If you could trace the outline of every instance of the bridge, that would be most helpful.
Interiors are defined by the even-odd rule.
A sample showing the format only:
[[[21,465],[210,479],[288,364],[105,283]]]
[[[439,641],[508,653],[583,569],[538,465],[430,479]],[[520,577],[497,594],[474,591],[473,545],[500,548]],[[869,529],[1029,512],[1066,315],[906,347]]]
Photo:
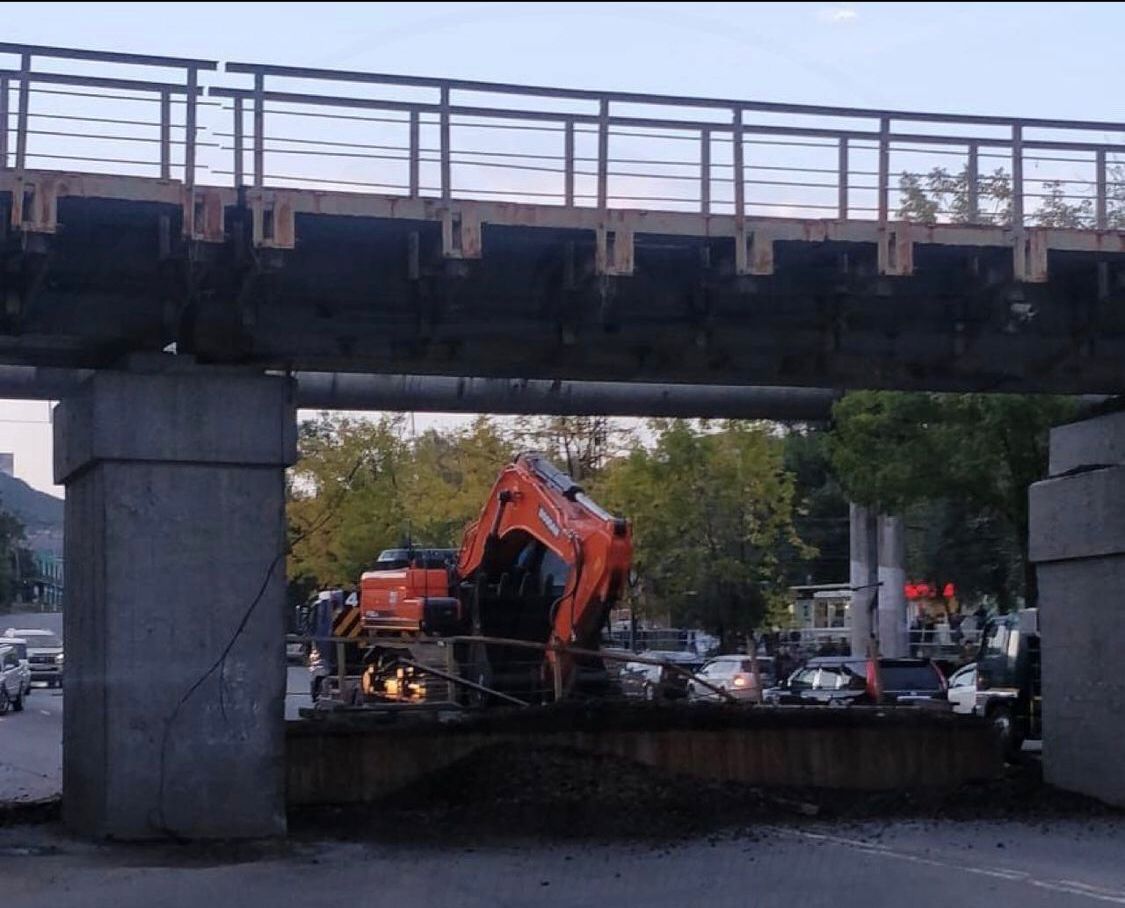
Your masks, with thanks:
[[[266,835],[283,832],[282,645],[285,468],[296,459],[295,405],[464,408],[818,418],[840,389],[861,387],[1113,394],[1125,391],[1125,124],[844,108],[541,87],[0,44],[0,391],[63,398],[55,417],[55,477],[66,485],[68,694],[83,705],[64,714],[64,817],[77,832],[121,837]],[[1055,783],[1125,804],[1125,742],[1118,663],[1125,636],[1103,593],[1125,584],[1125,419],[1120,413],[1066,426],[1052,435],[1051,479],[1032,488],[1031,546],[1044,596],[1045,773]],[[902,590],[902,522],[853,510],[853,585]],[[880,639],[897,635],[893,609],[879,609]]]
[[[203,361],[270,368],[512,378],[791,386],[1112,393],[1125,388],[1124,323],[1125,124],[844,108],[567,89],[171,58],[0,44],[0,80],[0,241],[3,251],[0,363],[104,369],[128,354],[176,346]]]

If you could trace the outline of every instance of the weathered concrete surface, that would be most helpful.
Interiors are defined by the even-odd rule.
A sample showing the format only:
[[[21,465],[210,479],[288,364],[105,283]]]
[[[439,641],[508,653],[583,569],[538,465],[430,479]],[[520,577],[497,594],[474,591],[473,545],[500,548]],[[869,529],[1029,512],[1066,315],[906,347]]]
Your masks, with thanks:
[[[1003,768],[993,731],[986,723],[961,717],[924,715],[916,711],[769,709],[731,713],[719,709],[708,716],[686,716],[675,710],[642,711],[620,721],[567,713],[564,721],[551,722],[550,716],[513,715],[510,720],[492,720],[456,728],[422,725],[400,728],[315,720],[287,724],[287,798],[289,805],[342,804],[374,801],[485,747],[564,747],[619,756],[674,773],[768,787],[879,790],[955,787],[967,781],[994,778]]]
[[[1125,806],[1125,680],[1120,667],[1125,645],[1125,625],[1119,605],[1120,591],[1125,583],[1125,441],[1125,419],[1122,414],[1111,414],[1051,431],[1051,469],[1053,477],[1030,488],[1030,558],[1037,563],[1040,615],[1044,738],[1043,743],[1044,777],[1049,783]]]
[[[878,633],[881,656],[896,658],[908,655],[908,642],[905,591],[905,536],[902,516],[880,515],[877,523],[878,547]]]
[[[255,836],[284,833],[283,770],[284,626],[284,467],[295,459],[295,424],[289,381],[184,365],[168,357],[168,370],[149,374],[99,373],[55,410],[56,481],[66,483],[66,554],[68,578],[64,628],[67,648],[67,699],[81,706],[64,712],[64,821],[81,834],[137,838],[173,833],[187,837]],[[215,665],[234,638],[224,664]]]
[[[1108,414],[1061,426],[1052,430],[1049,443],[1050,473],[1055,476],[1091,466],[1119,464],[1125,463],[1125,411]]]

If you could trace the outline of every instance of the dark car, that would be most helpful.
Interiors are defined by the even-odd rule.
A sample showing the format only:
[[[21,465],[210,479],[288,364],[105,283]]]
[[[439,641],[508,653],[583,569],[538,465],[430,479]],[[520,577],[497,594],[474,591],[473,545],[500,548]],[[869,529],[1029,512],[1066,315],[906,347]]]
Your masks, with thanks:
[[[688,678],[683,673],[664,665],[656,665],[638,662],[630,662],[625,664],[619,676],[619,683],[622,694],[627,697],[649,700],[670,700],[683,699],[687,696]],[[644,656],[671,662],[690,672],[698,671],[702,661],[690,654],[678,653],[645,653]]]
[[[820,657],[811,660],[795,672],[781,685],[765,692],[765,701],[776,704],[833,705],[863,705],[882,704],[924,706],[937,709],[948,709],[949,705],[945,698],[946,686],[944,677],[932,660],[913,658],[898,659],[880,658],[877,664],[872,659],[847,657]]]

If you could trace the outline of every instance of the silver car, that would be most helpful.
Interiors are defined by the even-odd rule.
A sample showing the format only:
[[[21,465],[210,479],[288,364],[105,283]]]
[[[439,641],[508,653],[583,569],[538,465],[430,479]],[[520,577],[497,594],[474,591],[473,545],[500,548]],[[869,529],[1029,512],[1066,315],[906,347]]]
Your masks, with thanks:
[[[24,698],[30,687],[30,682],[28,670],[21,659],[16,644],[5,641],[0,643],[0,714],[8,713],[9,708],[15,711],[22,711]]]

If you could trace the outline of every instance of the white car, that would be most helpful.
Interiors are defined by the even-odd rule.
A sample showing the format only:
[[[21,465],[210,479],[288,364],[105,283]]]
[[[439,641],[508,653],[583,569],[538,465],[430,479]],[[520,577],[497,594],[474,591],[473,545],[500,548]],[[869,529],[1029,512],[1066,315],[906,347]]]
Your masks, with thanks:
[[[755,678],[753,661],[750,656],[743,654],[717,656],[706,663],[697,674],[699,678],[714,687],[724,691],[735,699],[755,701],[760,700],[760,691],[772,686],[775,682],[774,661],[772,657],[763,656],[757,657],[757,670],[760,689]],[[693,679],[688,682],[688,699],[716,701],[725,699],[715,691]]]
[[[948,681],[947,697],[952,706],[952,711],[957,714],[971,714],[975,712],[977,688],[977,667],[975,662],[962,667],[952,674]]]
[[[63,672],[63,642],[57,635],[49,630],[35,629],[8,628],[0,639],[0,643],[4,643],[9,638],[17,638],[26,641],[32,682],[45,682],[48,687],[62,686]]]
[[[29,674],[21,659],[16,644],[9,642],[0,642],[0,714],[7,713],[10,708],[17,712],[23,710],[23,700],[30,686]]]

